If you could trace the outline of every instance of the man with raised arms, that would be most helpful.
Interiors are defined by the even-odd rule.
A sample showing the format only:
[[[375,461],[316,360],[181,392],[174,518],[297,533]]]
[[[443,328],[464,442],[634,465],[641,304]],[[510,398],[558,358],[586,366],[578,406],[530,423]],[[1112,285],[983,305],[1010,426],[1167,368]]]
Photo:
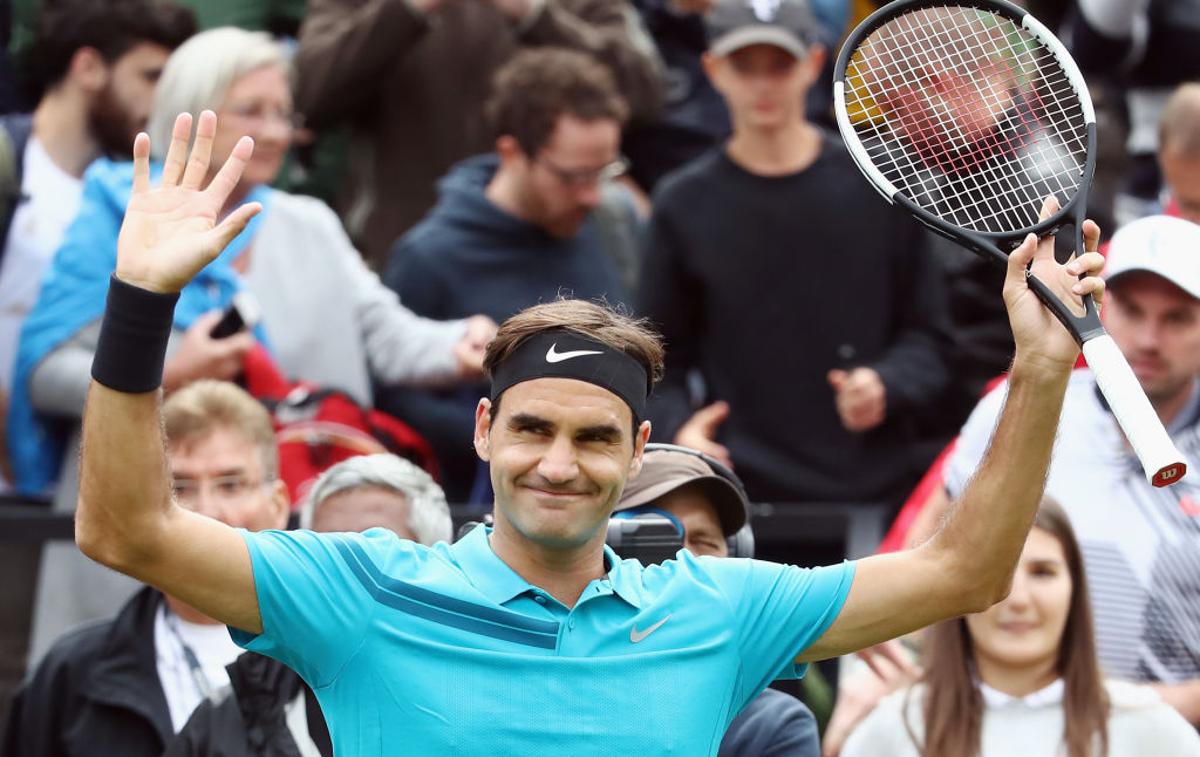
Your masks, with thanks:
[[[1027,264],[1069,301],[1104,289],[1097,277],[1075,278],[1100,269],[1100,256],[1090,252],[1062,267],[1031,237],[1012,256],[1004,291],[1017,344],[1008,401],[988,454],[939,534],[917,549],[813,570],[750,560],[716,560],[681,552],[678,559],[646,568],[605,549],[606,524],[627,479],[638,474],[651,425],[645,419],[646,394],[661,371],[662,345],[643,325],[598,306],[571,300],[538,305],[507,320],[487,351],[492,391],[477,407],[474,445],[489,466],[496,495],[493,528],[480,526],[456,544],[423,547],[377,529],[360,535],[239,531],[185,510],[172,500],[159,427],[159,378],[176,293],[257,211],[245,205],[218,222],[217,214],[253,147],[245,137],[219,172],[208,167],[215,115],[202,113],[189,160],[190,116],[178,119],[159,188],[150,187],[147,137],[135,142],[135,185],[125,218],[85,420],[77,541],[90,557],[149,583],[231,626],[235,641],[293,666],[318,694],[338,754],[531,754],[568,743],[576,754],[715,754],[727,726],[743,705],[776,678],[802,674],[806,663],[856,650],[945,618],[985,609],[1005,594],[1040,498],[1065,386],[1078,352],[1075,342],[1025,286]],[[1089,250],[1097,243],[1098,227],[1087,224]]]

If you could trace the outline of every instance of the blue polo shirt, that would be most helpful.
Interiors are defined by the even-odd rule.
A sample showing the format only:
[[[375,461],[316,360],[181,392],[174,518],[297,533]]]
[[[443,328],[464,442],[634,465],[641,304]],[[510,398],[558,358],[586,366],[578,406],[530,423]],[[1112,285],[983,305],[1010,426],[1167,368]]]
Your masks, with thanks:
[[[647,567],[605,549],[607,575],[590,583],[572,609],[521,578],[494,554],[482,525],[455,544],[425,547],[378,528],[359,534],[318,534],[307,531],[243,533],[251,555],[264,632],[256,637],[233,629],[234,640],[247,649],[274,657],[296,670],[317,693],[338,755],[529,755],[565,749],[576,755],[715,755],[728,724],[772,679],[804,674],[792,661],[830,626],[842,607],[854,576],[853,562],[814,570],[754,560],[699,558],[684,550],[674,560]]]

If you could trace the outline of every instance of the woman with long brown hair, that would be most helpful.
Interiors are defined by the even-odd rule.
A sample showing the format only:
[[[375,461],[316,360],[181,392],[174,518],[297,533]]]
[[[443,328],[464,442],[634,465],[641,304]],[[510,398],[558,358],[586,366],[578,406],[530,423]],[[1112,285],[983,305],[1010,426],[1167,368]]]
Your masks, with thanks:
[[[1122,682],[1104,680],[1097,663],[1091,611],[1080,550],[1066,516],[1058,505],[1048,500],[1042,504],[1017,567],[1010,596],[987,611],[934,625],[925,634],[924,674],[919,684],[886,698],[848,739],[840,757],[1111,757],[1200,755],[1200,736],[1150,689]]]

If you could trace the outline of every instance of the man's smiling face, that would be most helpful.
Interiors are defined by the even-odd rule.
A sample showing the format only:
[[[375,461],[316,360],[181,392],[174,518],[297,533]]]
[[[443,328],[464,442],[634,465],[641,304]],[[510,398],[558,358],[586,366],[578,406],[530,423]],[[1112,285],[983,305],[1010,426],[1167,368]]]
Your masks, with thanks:
[[[541,378],[519,383],[504,391],[493,419],[489,400],[482,400],[477,410],[475,446],[482,459],[489,463],[494,491],[496,527],[510,530],[523,540],[548,549],[563,550],[576,549],[603,538],[607,522],[628,477],[641,466],[641,451],[650,430],[644,421],[634,438],[632,410],[612,392],[587,382],[563,378]]]

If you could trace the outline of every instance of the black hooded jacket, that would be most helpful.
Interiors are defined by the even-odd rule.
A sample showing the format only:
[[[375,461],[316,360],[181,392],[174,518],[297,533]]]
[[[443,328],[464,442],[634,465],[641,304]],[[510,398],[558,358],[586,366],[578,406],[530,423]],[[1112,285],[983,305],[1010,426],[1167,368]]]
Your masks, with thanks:
[[[303,697],[308,727],[308,736],[323,757],[332,757],[332,747],[325,720],[314,695],[296,673],[278,661],[255,653],[245,653],[228,667],[233,694],[219,703],[203,702],[164,753],[164,757],[298,757],[302,754],[286,719],[285,706],[299,697]]]
[[[157,672],[154,642],[154,620],[162,595],[149,587],[138,592],[113,620],[90,625],[65,635],[50,650],[16,695],[9,713],[1,754],[5,757],[93,757],[97,755],[121,755],[125,757],[158,757],[173,734],[167,702]]]

